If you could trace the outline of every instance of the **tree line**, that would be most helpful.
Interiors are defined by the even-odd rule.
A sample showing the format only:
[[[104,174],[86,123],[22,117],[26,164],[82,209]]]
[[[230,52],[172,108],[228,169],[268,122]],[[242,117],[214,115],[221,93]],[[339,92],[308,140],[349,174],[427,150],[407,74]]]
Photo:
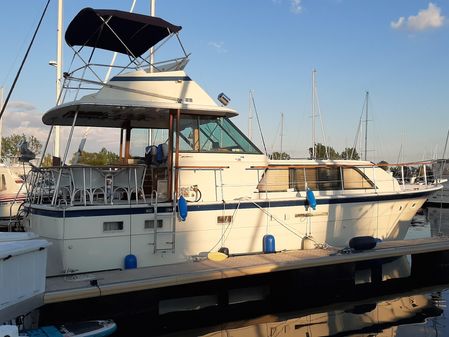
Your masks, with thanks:
[[[351,159],[354,160],[359,160],[360,156],[355,148],[346,148],[339,154],[334,148],[330,146],[326,146],[318,142],[315,146],[315,154],[313,157],[313,148],[309,148],[309,152],[310,158],[318,159],[319,160],[323,160],[327,159],[334,160],[342,159],[347,160]],[[281,152],[273,152],[270,156],[271,159],[278,160],[287,160],[291,158],[289,154],[284,152],[280,153]]]
[[[1,158],[9,158],[16,161],[20,156],[20,144],[26,141],[28,145],[28,149],[35,153],[38,157],[42,149],[42,143],[37,138],[32,135],[31,136],[13,134],[10,136],[2,137],[1,154]],[[74,153],[70,161],[70,163],[74,162],[75,157],[78,164],[95,165],[93,166],[106,165],[116,163],[119,161],[119,156],[103,147],[99,152],[91,152],[83,151],[80,153]],[[53,165],[52,155],[48,154],[43,158],[42,166],[48,167]]]

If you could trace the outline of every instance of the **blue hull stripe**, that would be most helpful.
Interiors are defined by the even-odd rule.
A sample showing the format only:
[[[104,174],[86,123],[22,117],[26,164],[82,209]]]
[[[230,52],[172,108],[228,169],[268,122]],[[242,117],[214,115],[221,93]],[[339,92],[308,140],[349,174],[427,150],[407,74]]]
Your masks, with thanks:
[[[147,214],[151,214],[154,212],[153,207],[146,205],[142,205],[142,207],[126,208],[113,208],[98,206],[98,209],[94,209],[72,210],[68,209],[64,210],[58,210],[42,209],[31,207],[30,212],[34,214],[52,217],[64,217],[68,218],[75,217],[80,217],[126,215]],[[379,202],[397,200],[401,200],[424,197],[432,193],[433,192],[423,192],[404,194],[397,194],[382,196],[377,195],[358,197],[332,198],[316,200],[318,205],[346,204],[349,203],[364,203]],[[266,208],[299,206],[306,207],[306,199],[298,199],[279,201],[267,201],[257,202],[258,207],[253,203],[247,200],[243,201],[239,204],[238,202],[226,203],[224,207],[228,210],[234,210],[238,207],[240,209],[250,209],[259,207]],[[202,205],[194,204],[188,204],[188,212],[205,211],[223,210],[224,206],[223,203],[217,203],[215,204]],[[173,207],[158,207],[158,214],[166,213],[173,213]]]
[[[127,76],[116,76],[118,77],[114,77],[109,81],[120,81],[127,82],[131,81],[135,82],[140,81],[191,81],[191,78],[188,76],[160,76],[156,77],[150,76],[141,77]]]

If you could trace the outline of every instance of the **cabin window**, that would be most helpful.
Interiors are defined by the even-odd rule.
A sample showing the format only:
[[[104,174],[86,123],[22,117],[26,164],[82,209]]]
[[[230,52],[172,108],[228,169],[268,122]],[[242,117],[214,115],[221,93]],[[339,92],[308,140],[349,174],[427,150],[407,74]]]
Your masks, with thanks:
[[[199,131],[198,118],[195,116],[183,116],[180,122],[180,133],[179,137],[180,141],[179,143],[180,147],[180,151],[184,151],[188,152],[193,151],[198,152],[200,148],[199,143],[199,135],[200,135]]]
[[[0,191],[3,191],[7,189],[6,178],[4,174],[1,175],[0,187]]]
[[[221,117],[213,117],[183,116],[180,122],[180,151],[192,151],[197,152],[248,153],[260,154],[261,153],[232,123],[229,119]]]
[[[342,186],[341,178],[340,174],[340,170],[337,166],[336,168],[308,168],[292,169],[291,177],[290,182],[290,187],[298,191],[303,191],[307,188],[314,190],[319,190],[323,191],[330,190],[341,190]]]
[[[374,188],[374,184],[359,170],[356,168],[343,168],[343,173],[344,189],[370,189]]]
[[[124,226],[123,221],[114,221],[112,222],[104,222],[103,225],[103,230],[104,232],[113,231],[122,231]]]
[[[169,134],[167,129],[153,129],[133,128],[131,132],[130,141],[130,156],[134,158],[144,157],[146,147],[150,145],[156,145],[166,143],[168,139],[168,134]]]
[[[345,190],[358,189],[370,189],[374,188],[374,184],[357,168],[325,167],[318,167],[314,168],[282,169],[270,169],[266,170],[258,185],[259,192],[277,192],[286,191],[290,189],[297,191],[304,191],[308,188],[318,191],[340,190],[344,187]],[[343,182],[342,180],[343,173]]]
[[[156,220],[145,220],[144,225],[144,229],[154,229],[155,221]],[[157,222],[157,228],[163,228],[163,221],[162,219],[158,219]]]
[[[318,190],[323,190],[321,191],[330,190],[342,190],[342,184],[340,172],[340,167],[334,168],[318,168],[317,171]]]
[[[291,184],[291,188],[292,188],[298,191],[302,191],[306,190],[306,186],[314,190],[318,190],[317,179],[317,175],[316,168],[302,168],[298,169],[291,169],[291,178],[290,180]]]
[[[275,170],[277,169],[270,169],[265,171],[263,176],[259,183],[257,189],[258,187],[259,192],[277,192],[286,191],[289,187],[289,171],[285,169]]]

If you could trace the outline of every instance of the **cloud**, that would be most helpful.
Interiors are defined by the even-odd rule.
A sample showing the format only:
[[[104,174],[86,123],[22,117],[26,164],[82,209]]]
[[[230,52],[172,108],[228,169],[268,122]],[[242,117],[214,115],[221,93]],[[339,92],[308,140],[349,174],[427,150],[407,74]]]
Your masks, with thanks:
[[[404,17],[400,17],[397,21],[392,21],[391,24],[390,24],[393,29],[400,29],[404,24],[405,19]]]
[[[227,53],[228,51],[228,50],[224,48],[224,42],[217,42],[211,41],[213,42],[209,42],[209,46],[213,47],[218,53]]]
[[[417,15],[413,16],[409,16],[406,20],[404,17],[400,17],[397,21],[392,21],[389,25],[394,29],[399,29],[406,28],[410,31],[423,31],[429,29],[435,29],[443,26],[445,21],[445,17],[441,15],[441,8],[430,2],[427,9],[420,10]]]
[[[36,107],[33,105],[27,102],[19,101],[12,101],[8,104],[7,109],[7,111],[31,111],[36,110]]]
[[[302,12],[302,8],[301,4],[302,0],[290,0],[290,11],[295,14],[300,14]]]
[[[2,120],[2,137],[7,137],[16,134],[29,136],[33,135],[44,145],[47,139],[50,127],[43,124],[42,119],[43,113],[36,108],[33,104],[27,102],[15,101],[11,101],[8,105]],[[93,127],[89,133],[85,149],[86,151],[95,152],[99,151],[103,146],[109,150],[118,153],[119,136],[119,129],[102,129],[102,132],[97,132]],[[72,155],[76,151],[82,138],[86,128],[75,128],[72,141],[72,145],[69,151],[69,159]],[[61,127],[61,154],[63,153],[70,131],[70,127]],[[53,148],[53,139],[52,137],[46,153],[51,153]]]
[[[290,12],[294,14],[298,14],[302,13],[302,0],[288,0],[286,1],[290,3]],[[276,4],[274,5],[279,5],[283,3],[283,0],[272,0],[272,3]]]
[[[15,101],[11,101],[8,105],[4,115],[2,118],[2,137],[9,136],[13,134],[24,134],[28,136],[32,135],[42,142],[46,141],[46,137],[48,130],[48,126],[45,126],[42,122],[42,114],[34,105],[27,102]]]

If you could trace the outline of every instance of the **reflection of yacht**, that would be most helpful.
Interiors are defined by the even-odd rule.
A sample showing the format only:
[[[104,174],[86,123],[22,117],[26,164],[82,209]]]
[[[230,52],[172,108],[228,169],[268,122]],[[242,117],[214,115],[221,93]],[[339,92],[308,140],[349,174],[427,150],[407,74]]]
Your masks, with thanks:
[[[311,237],[315,243],[346,246],[351,237],[366,235],[388,240],[403,238],[412,218],[430,193],[438,189],[435,185],[402,186],[384,170],[367,161],[270,160],[230,121],[237,113],[226,106],[229,100],[225,95],[218,96],[222,105],[217,105],[196,82],[183,71],[188,59],[188,54],[164,64],[147,65],[148,58],[141,56],[153,45],[178,34],[181,28],[161,19],[118,11],[84,9],[72,21],[66,33],[66,41],[84,61],[79,68],[65,74],[65,93],[62,97],[75,99],[50,109],[43,117],[44,124],[72,126],[62,165],[35,171],[33,178],[37,187],[41,181],[54,181],[48,190],[34,189],[28,203],[29,216],[25,224],[28,229],[51,241],[49,266],[51,275],[72,271],[85,272],[94,270],[123,268],[124,258],[130,257],[128,266],[151,266],[185,261],[225,246],[232,253],[249,253],[261,251],[263,236],[269,233],[275,237],[277,250],[299,249],[304,236]],[[120,131],[120,163],[103,167],[67,165],[69,149],[73,131],[76,126],[100,128],[115,128]],[[94,52],[101,49],[125,54],[128,62],[126,67],[112,66],[120,72],[105,83],[96,72],[111,66],[100,67],[92,61]],[[80,98],[80,89],[97,89],[95,92]],[[81,54],[87,50],[93,51],[86,58]],[[154,143],[156,133],[164,138]]]
[[[440,316],[443,311],[436,306],[431,299],[424,295],[412,295],[383,301],[376,303],[366,303],[344,307],[340,309],[297,316],[292,312],[287,315],[271,316],[266,316],[264,322],[239,327],[223,328],[217,331],[200,335],[205,337],[232,336],[258,337],[287,336],[354,336],[370,336],[374,333],[378,336],[394,336],[401,324],[423,323],[428,317]]]
[[[426,203],[427,208],[428,207],[443,208],[449,208],[449,182],[445,179],[446,180],[443,185],[443,189],[437,191],[430,195]]]
[[[431,236],[449,235],[449,209],[446,208],[428,207],[427,212],[427,216],[429,223],[430,221]]]

